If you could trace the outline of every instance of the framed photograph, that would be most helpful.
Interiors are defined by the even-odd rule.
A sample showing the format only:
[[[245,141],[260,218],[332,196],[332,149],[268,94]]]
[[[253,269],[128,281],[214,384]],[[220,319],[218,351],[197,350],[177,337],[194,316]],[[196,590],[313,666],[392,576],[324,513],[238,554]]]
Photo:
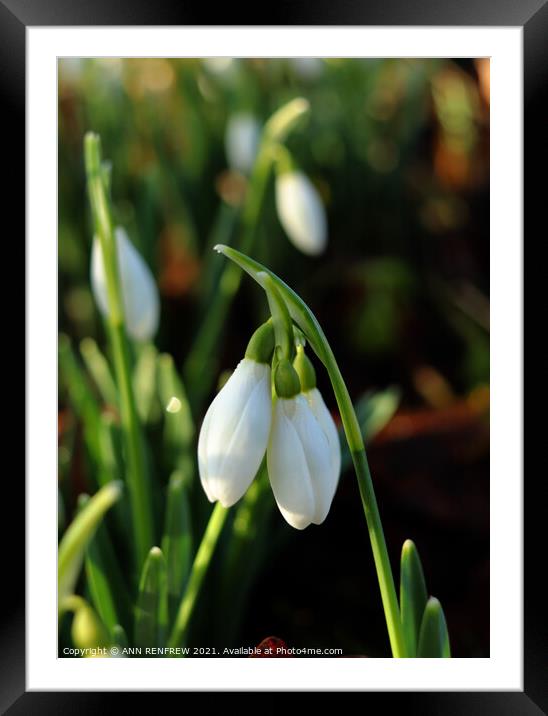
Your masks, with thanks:
[[[278,9],[268,18],[206,17],[205,9],[96,4],[3,1],[0,5],[3,103],[12,153],[7,206],[26,208],[26,484],[7,479],[10,509],[26,531],[6,524],[8,605],[3,617],[0,658],[3,708],[9,714],[108,710],[111,691],[362,691],[367,705],[382,699],[428,713],[539,713],[547,707],[542,613],[536,553],[541,542],[539,484],[524,484],[522,414],[523,238],[543,205],[539,183],[524,179],[543,163],[540,100],[546,81],[548,10],[541,0],[514,7],[423,3],[418,13],[397,5],[306,9],[301,1]]]

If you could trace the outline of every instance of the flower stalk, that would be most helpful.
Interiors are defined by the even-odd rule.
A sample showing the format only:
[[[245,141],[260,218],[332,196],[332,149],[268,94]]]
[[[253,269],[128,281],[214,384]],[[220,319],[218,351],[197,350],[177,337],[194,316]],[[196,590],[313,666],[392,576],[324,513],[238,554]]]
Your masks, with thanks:
[[[153,543],[153,527],[150,494],[143,450],[143,442],[132,384],[129,347],[125,330],[123,300],[120,282],[117,252],[110,206],[107,198],[101,162],[100,136],[88,132],[84,141],[85,162],[89,195],[95,229],[100,241],[105,268],[109,312],[107,317],[117,384],[119,392],[122,429],[125,443],[128,464],[127,479],[132,515],[132,523],[137,571],[139,572]]]
[[[175,621],[167,646],[173,648],[184,645],[191,617],[201,588],[217,543],[228,513],[228,509],[222,506],[220,502],[217,502],[212,512],[205,532],[195,557],[186,590],[180,604]]]
[[[262,286],[264,285],[263,273],[267,274],[282,296],[292,318],[303,332],[317,355],[327,369],[338,405],[345,433],[351,452],[368,529],[392,653],[396,658],[406,657],[406,652],[399,608],[392,571],[377,502],[359,423],[345,383],[332,350],[314,314],[296,293],[278,277],[262,265],[236,250],[225,246],[216,246],[216,250],[223,254],[241,267]]]

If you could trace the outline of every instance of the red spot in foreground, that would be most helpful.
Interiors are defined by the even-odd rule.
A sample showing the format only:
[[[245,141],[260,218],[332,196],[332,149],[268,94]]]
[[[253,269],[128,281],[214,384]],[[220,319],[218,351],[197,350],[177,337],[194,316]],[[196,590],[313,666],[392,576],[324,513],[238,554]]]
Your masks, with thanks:
[[[255,649],[255,653],[249,656],[249,658],[292,658],[291,654],[287,653],[287,644],[281,639],[273,636],[263,639]]]

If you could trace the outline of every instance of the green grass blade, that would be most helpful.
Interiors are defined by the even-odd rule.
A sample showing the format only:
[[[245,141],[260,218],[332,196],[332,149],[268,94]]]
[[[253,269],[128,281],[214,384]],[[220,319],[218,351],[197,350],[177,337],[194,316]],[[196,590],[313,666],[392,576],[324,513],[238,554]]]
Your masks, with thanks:
[[[118,403],[118,392],[113,378],[111,372],[109,364],[106,358],[99,348],[96,342],[91,338],[84,338],[80,344],[80,353],[88,371],[92,378],[104,403],[108,405],[116,406]]]
[[[168,608],[170,623],[174,619],[177,609],[187,582],[192,564],[192,535],[190,513],[184,477],[180,471],[176,471],[172,475],[168,486],[164,534],[162,540],[162,550],[165,556],[167,571]]]
[[[421,623],[427,602],[427,593],[425,580],[419,555],[415,545],[411,540],[406,540],[402,549],[400,579],[400,607],[403,630],[407,648],[407,657],[416,657],[420,631]]]
[[[439,601],[434,597],[430,597],[427,603],[422,620],[417,655],[420,658],[448,658],[451,656],[449,638],[446,621],[443,610]]]
[[[61,540],[58,551],[58,598],[60,606],[65,597],[73,592],[83,562],[85,550],[105,514],[121,496],[123,487],[120,482],[113,482],[101,488],[90,500],[88,504],[78,513]]]
[[[166,563],[162,551],[157,547],[153,547],[150,551],[143,567],[138,594],[135,617],[135,645],[143,649],[161,646],[165,643],[167,612],[167,586]]]

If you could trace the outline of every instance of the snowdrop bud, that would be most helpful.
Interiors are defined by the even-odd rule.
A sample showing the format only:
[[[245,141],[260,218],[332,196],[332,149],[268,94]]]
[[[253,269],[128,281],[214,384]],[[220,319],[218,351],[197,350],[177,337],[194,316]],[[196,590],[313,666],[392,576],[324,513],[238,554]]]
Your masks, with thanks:
[[[310,523],[321,524],[327,516],[335,492],[337,481],[334,474],[329,444],[320,424],[314,415],[310,406],[303,394],[288,399],[279,398],[275,404],[267,453],[267,464],[271,486],[278,506],[285,520],[296,529],[305,529]]]
[[[253,167],[257,153],[260,139],[261,129],[260,124],[252,114],[246,113],[238,113],[230,117],[226,128],[225,143],[226,154],[230,167],[247,175]]]
[[[325,250],[327,242],[327,225],[324,207],[316,189],[306,175],[299,171],[290,171],[277,174],[275,188],[277,213],[280,221],[288,237],[299,250],[308,255],[319,255]]]
[[[123,302],[126,331],[134,340],[141,341],[150,340],[156,333],[159,321],[159,298],[156,284],[149,268],[121,227],[116,227],[115,236],[117,248],[117,259]],[[109,314],[107,284],[100,239],[96,236],[93,241],[91,264],[91,284],[95,300],[101,313],[105,316]]]
[[[198,458],[200,478],[204,491],[211,502],[218,501],[225,507],[230,507],[244,495],[256,474],[266,451],[271,424],[272,404],[270,366],[268,362],[260,362],[248,356],[264,354],[266,344],[270,341],[273,347],[273,338],[268,338],[268,330],[272,331],[271,324],[268,329],[261,327],[253,336],[244,359],[240,363],[211,404],[203,421],[198,442]]]
[[[289,60],[296,74],[302,79],[311,81],[317,79],[322,75],[324,67],[323,59],[311,57],[296,57]]]

